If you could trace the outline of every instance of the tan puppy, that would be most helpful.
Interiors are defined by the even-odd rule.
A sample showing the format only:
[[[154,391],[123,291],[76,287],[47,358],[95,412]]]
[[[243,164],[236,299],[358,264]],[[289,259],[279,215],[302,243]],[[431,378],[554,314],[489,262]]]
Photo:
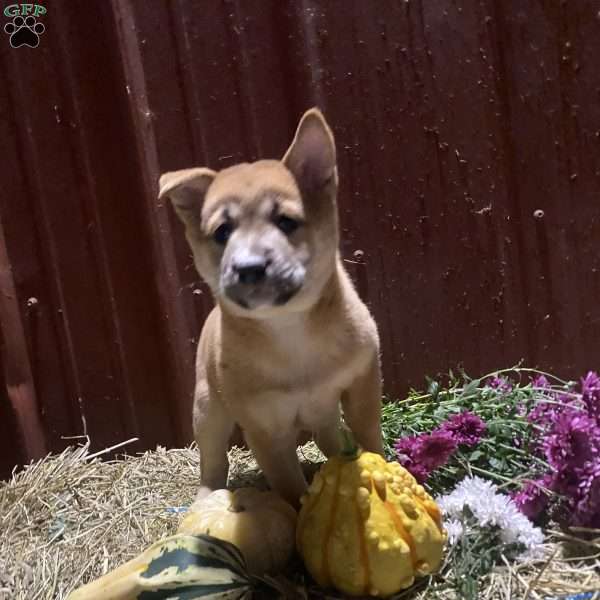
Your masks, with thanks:
[[[341,401],[345,420],[364,449],[381,453],[380,405],[381,393],[378,334],[373,319],[358,296],[342,264],[338,251],[337,184],[336,154],[333,136],[320,111],[313,109],[304,114],[293,141],[283,159],[240,164],[217,172],[201,167],[162,174],[159,197],[169,196],[184,225],[197,270],[215,294],[216,306],[205,321],[198,347],[193,431],[201,453],[201,477],[204,491],[225,487],[228,473],[227,448],[235,423],[239,424],[271,487],[296,506],[307,485],[295,453],[299,431],[311,431],[326,456],[337,452]]]

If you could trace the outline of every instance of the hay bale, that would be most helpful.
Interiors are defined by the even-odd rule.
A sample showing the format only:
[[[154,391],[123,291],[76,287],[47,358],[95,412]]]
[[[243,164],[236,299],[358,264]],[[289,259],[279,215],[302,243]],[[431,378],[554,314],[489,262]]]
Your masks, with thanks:
[[[7,482],[0,483],[0,600],[63,600],[72,589],[104,574],[133,557],[156,540],[175,532],[181,518],[176,509],[191,504],[199,484],[200,467],[198,451],[194,446],[170,450],[160,448],[135,456],[125,456],[117,460],[103,461],[96,455],[90,455],[88,444],[46,458],[30,465]],[[562,532],[553,532],[548,540],[546,558],[519,565],[507,565],[496,569],[485,579],[482,598],[493,599],[525,598],[536,600],[600,589],[600,540],[586,541],[587,556],[574,556],[565,552],[564,541],[572,541]],[[230,486],[235,487],[249,485],[266,486],[249,451],[233,448],[230,452]],[[424,579],[414,588],[399,595],[403,599],[459,599],[448,582],[452,580],[452,572],[446,568],[439,576]],[[285,597],[314,598],[336,598],[311,586],[299,568],[287,576]],[[322,457],[315,445],[310,443],[299,449],[299,456],[309,471],[314,471]]]
[[[96,455],[91,455],[87,444],[79,447],[70,447],[59,455],[50,456],[30,465],[7,482],[0,483],[0,600],[64,599],[72,589],[105,573],[136,555],[144,548],[160,538],[175,532],[181,516],[175,509],[191,504],[199,485],[199,455],[196,447],[168,450],[161,447],[137,456],[125,456],[117,460],[103,461]],[[230,484],[234,487],[245,485],[266,486],[251,455],[247,450],[233,448],[230,452],[231,471]],[[320,455],[313,444],[304,451],[313,459],[318,459]]]

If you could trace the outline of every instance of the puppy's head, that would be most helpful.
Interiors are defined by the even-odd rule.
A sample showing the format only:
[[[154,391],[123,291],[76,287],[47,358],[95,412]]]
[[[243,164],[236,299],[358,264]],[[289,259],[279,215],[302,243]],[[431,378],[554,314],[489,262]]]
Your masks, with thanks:
[[[307,310],[318,299],[335,266],[338,237],[336,202],[337,182],[336,155],[333,136],[322,115],[317,109],[310,109],[301,120],[294,139],[282,161],[268,160],[239,164],[218,172],[205,168],[196,168],[167,173],[161,176],[159,197],[170,197],[179,216],[186,228],[186,236],[193,252],[196,268],[221,303],[234,313],[249,317],[264,318],[278,312]]]

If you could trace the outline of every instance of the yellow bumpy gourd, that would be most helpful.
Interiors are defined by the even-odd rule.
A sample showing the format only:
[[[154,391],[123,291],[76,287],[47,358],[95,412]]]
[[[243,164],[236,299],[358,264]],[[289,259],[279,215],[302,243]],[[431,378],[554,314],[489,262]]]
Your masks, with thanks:
[[[347,594],[358,595],[388,596],[412,585],[416,577],[429,574],[439,568],[447,535],[443,529],[440,509],[409,472],[397,463],[388,463],[378,454],[358,450],[353,454],[331,458],[315,476],[302,502],[296,535],[297,547],[308,570],[320,586],[327,587],[332,586]]]

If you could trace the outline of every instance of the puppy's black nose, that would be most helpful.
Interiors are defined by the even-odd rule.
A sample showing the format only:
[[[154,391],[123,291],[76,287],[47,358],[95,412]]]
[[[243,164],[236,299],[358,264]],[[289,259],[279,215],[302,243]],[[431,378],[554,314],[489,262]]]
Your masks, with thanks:
[[[259,260],[236,265],[234,268],[237,274],[239,282],[243,284],[250,285],[257,284],[265,278],[267,265],[266,261]]]

